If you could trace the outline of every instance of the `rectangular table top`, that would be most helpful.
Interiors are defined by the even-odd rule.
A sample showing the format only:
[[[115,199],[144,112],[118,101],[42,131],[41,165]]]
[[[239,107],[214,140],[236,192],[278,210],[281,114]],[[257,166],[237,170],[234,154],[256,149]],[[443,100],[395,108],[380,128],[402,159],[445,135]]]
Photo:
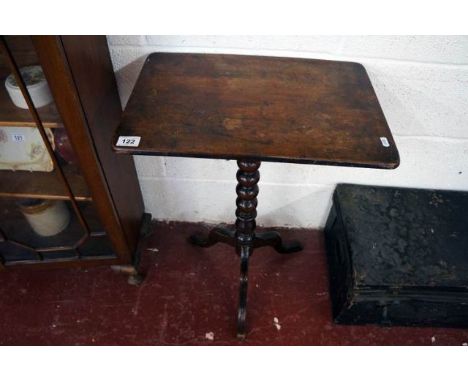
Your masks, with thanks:
[[[399,163],[398,151],[366,71],[362,65],[356,63],[306,59],[212,54],[153,53],[147,58],[128,103],[113,142],[115,151],[123,153],[191,157],[237,159],[248,158],[271,161],[341,165],[382,168],[396,168]],[[118,137],[140,137],[137,147],[120,146]]]

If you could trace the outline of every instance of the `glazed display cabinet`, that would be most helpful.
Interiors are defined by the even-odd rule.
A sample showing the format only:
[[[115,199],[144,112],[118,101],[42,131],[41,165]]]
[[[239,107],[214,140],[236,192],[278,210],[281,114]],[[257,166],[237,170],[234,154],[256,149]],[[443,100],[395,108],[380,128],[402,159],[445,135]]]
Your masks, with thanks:
[[[84,266],[106,264],[135,276],[138,259],[138,244],[142,229],[147,220],[133,160],[130,156],[117,156],[111,150],[111,137],[120,121],[121,107],[111,61],[105,36],[2,36],[0,42],[0,269],[21,266]]]

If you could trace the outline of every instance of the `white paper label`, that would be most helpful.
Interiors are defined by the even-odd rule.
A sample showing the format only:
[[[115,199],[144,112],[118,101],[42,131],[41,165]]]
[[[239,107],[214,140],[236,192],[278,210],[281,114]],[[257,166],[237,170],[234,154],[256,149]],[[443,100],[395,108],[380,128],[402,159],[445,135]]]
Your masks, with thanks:
[[[12,133],[12,141],[15,142],[20,143],[25,141],[25,135],[23,134],[14,133],[13,135]]]
[[[390,145],[390,144],[387,138],[385,137],[380,137],[381,142],[384,147],[389,147]]]
[[[140,142],[141,138],[140,136],[119,136],[116,146],[127,147],[138,147]]]

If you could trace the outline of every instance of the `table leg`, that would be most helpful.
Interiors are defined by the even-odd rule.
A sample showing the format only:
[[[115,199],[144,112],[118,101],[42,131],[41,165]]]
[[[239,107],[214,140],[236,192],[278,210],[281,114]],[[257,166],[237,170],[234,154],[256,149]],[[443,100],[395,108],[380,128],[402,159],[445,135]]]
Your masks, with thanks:
[[[215,227],[210,231],[208,235],[204,235],[199,233],[191,235],[189,238],[189,243],[205,248],[209,247],[217,243],[222,242],[230,245],[235,246],[236,241],[235,236],[235,231],[233,230],[222,227]]]
[[[269,246],[273,247],[277,252],[282,254],[291,253],[299,251],[303,249],[303,247],[301,243],[295,240],[291,241],[285,243],[279,233],[275,231],[270,231],[266,232],[258,233],[255,235],[254,248]]]
[[[246,328],[246,312],[248,281],[248,262],[253,249],[254,244],[257,210],[257,197],[259,190],[257,185],[260,175],[258,170],[260,166],[260,161],[246,160],[237,161],[239,169],[237,172],[237,178],[238,184],[236,188],[237,197],[236,202],[237,207],[236,212],[235,235],[236,241],[236,250],[241,259],[240,274],[240,282],[239,303],[237,333],[238,338],[245,338]]]
[[[256,223],[255,219],[257,215],[257,196],[259,191],[258,184],[260,178],[259,169],[261,162],[254,160],[237,160],[238,168],[237,175],[236,175],[238,183],[236,189],[237,196],[236,203],[236,217],[235,230],[230,230],[223,227],[216,227],[211,230],[207,236],[199,234],[192,235],[189,240],[192,244],[206,248],[220,242],[235,246],[237,254],[239,255],[241,260],[240,269],[240,278],[239,301],[237,324],[237,336],[242,339],[246,337],[246,313],[248,282],[248,269],[249,259],[253,252],[254,248],[266,246],[272,246],[278,253],[290,253],[302,250],[302,245],[296,241],[292,241],[288,243],[284,243],[279,233],[272,231],[255,234]]]

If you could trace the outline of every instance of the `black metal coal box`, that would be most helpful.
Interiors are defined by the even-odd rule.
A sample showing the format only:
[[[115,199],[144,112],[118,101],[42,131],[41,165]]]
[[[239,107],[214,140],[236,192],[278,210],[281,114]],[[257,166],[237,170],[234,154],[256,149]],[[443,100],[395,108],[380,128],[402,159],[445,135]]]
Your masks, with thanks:
[[[330,277],[330,287],[335,323],[354,324],[374,323],[390,325],[441,326],[468,327],[468,192],[379,187],[342,184],[337,186],[333,196],[333,205],[326,225],[325,234]]]

